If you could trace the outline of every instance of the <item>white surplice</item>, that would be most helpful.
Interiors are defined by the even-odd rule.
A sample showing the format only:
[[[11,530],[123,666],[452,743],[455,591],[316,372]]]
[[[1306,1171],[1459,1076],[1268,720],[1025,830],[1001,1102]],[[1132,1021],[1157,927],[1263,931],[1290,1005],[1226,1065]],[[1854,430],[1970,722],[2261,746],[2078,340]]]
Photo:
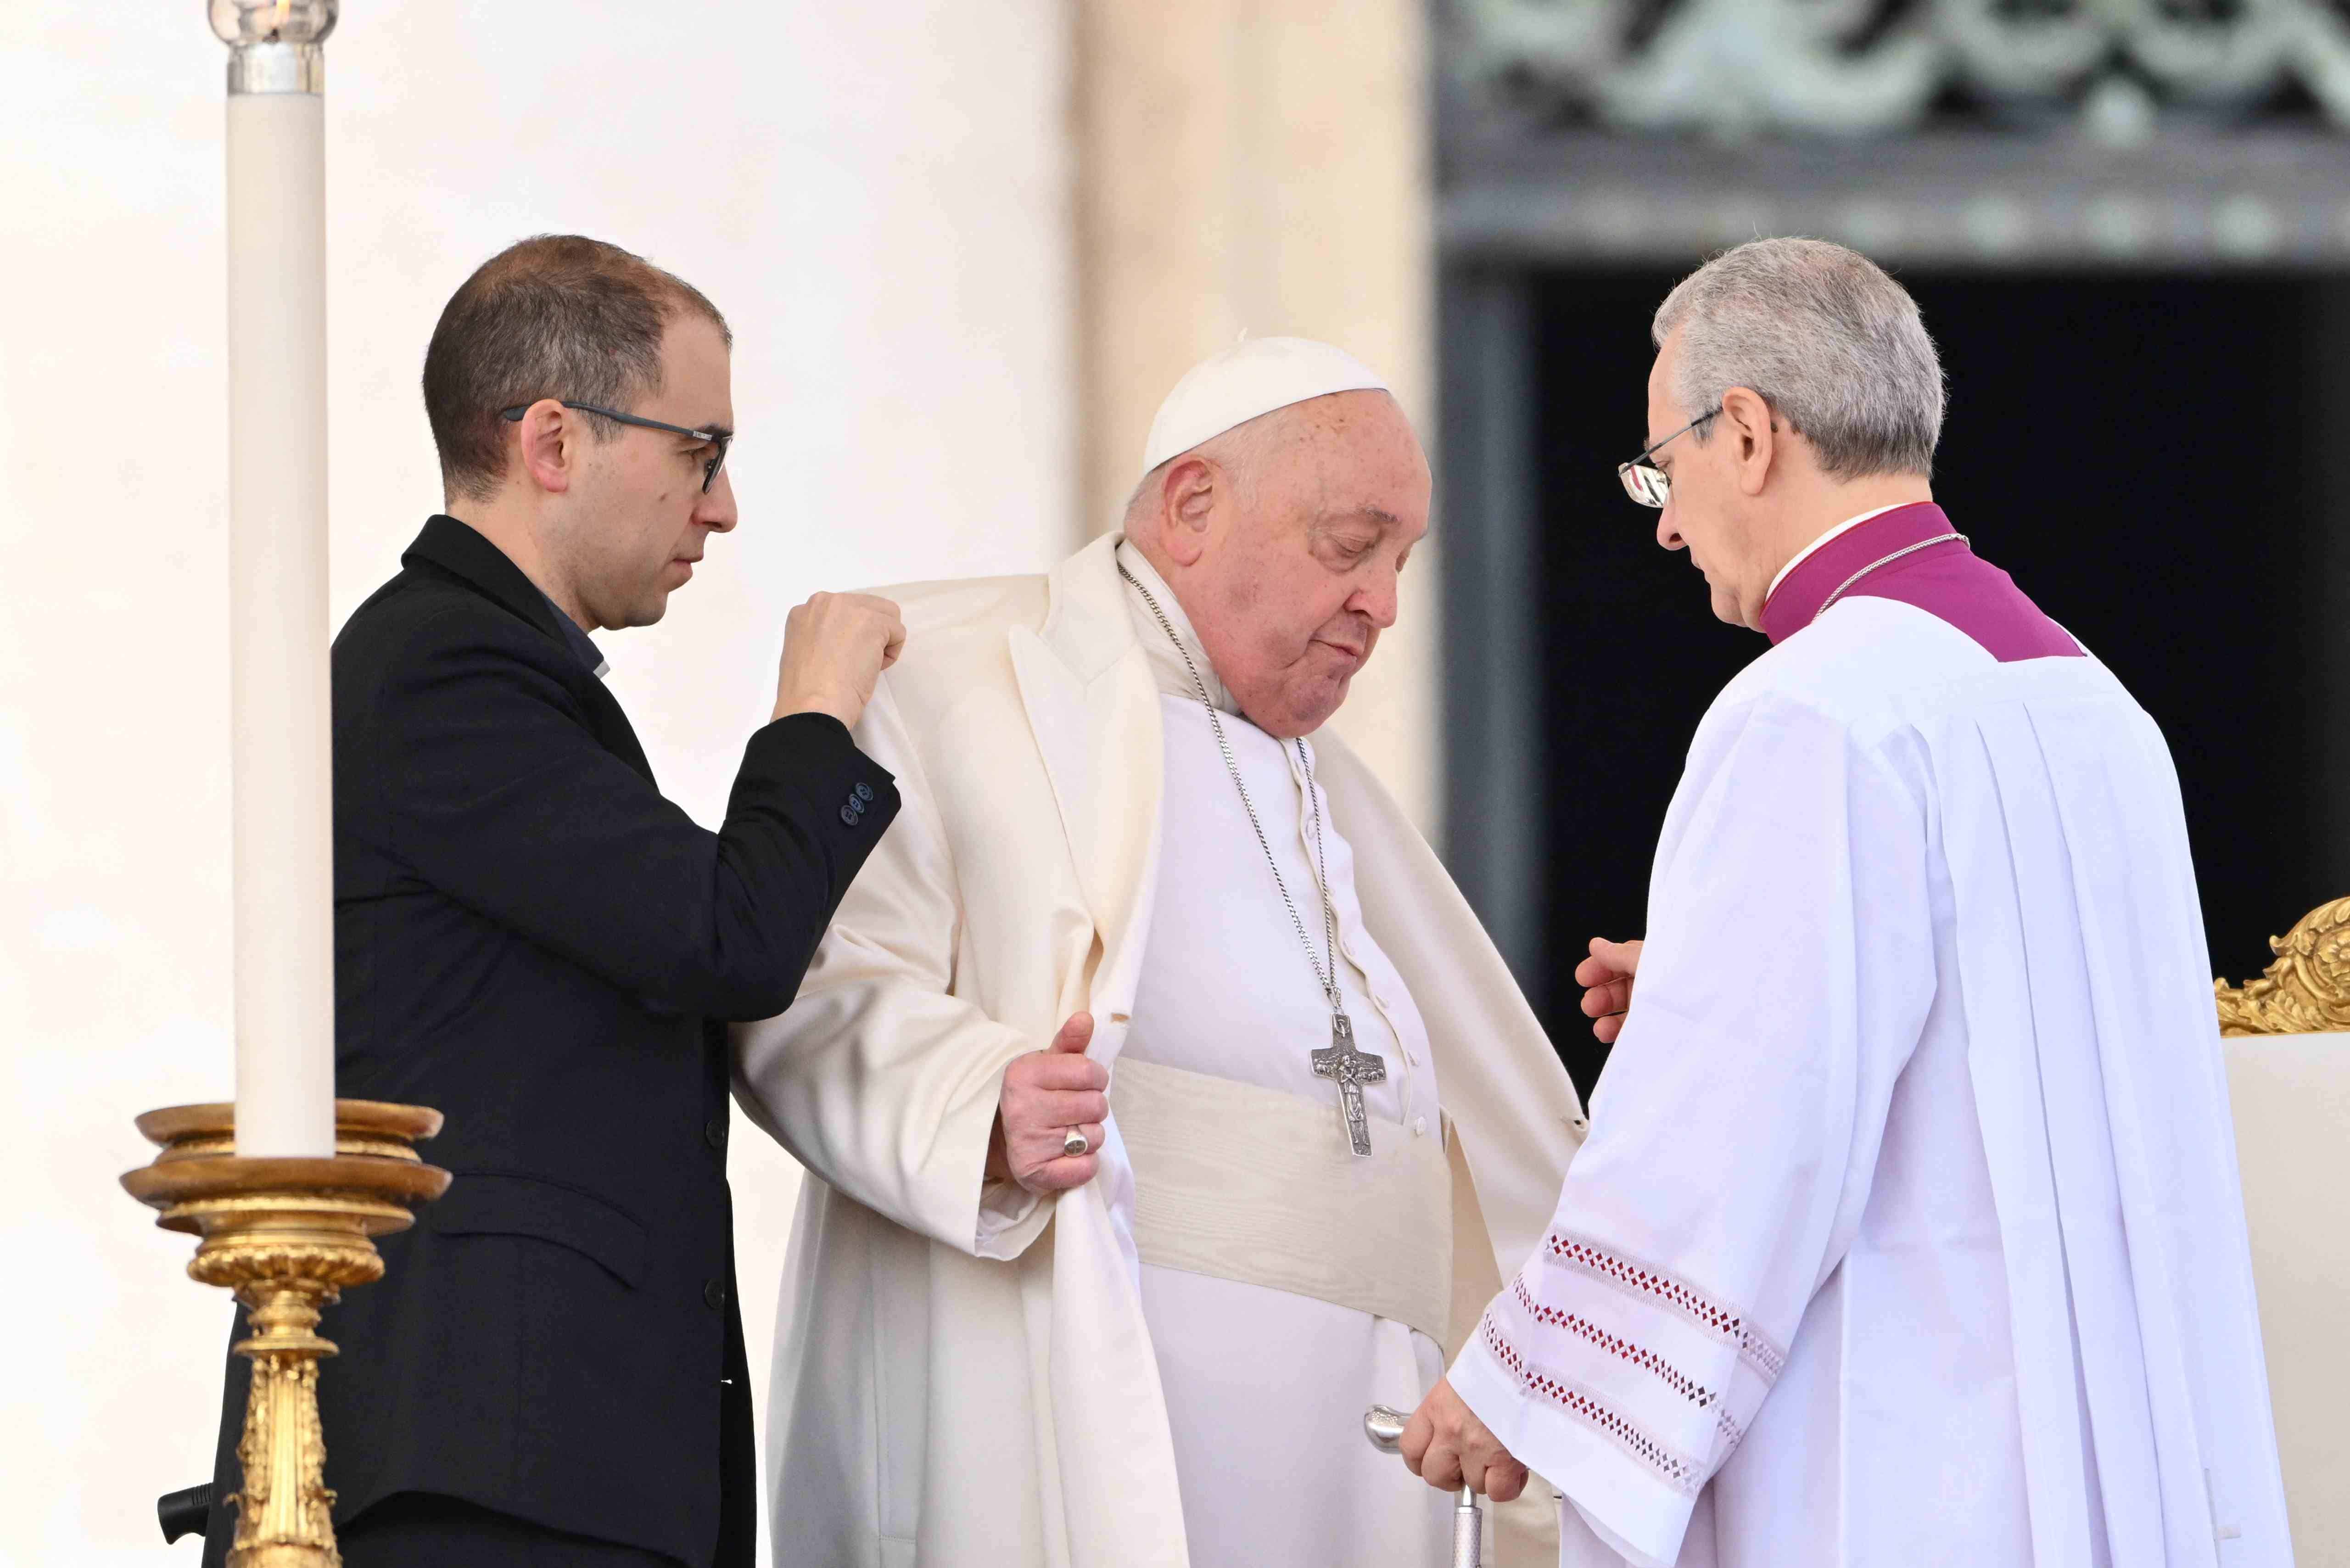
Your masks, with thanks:
[[[2291,1562],[2209,972],[2177,782],[2157,727],[2094,658],[1999,661],[1940,618],[1892,599],[1849,597],[1756,661],[1720,696],[1700,728],[1661,836],[1636,997],[1546,1240],[1493,1303],[1450,1376],[1505,1444],[1568,1494],[1563,1562],[1740,1568],[1939,1563],[2268,1568]]]
[[[1439,1560],[1449,1539],[1451,1502],[1357,1438],[1364,1410],[1374,1402],[1411,1410],[1443,1372],[1442,1348],[1408,1325],[1307,1296],[1154,1265],[1139,1265],[1142,1302],[1164,1389],[1193,1568],[1253,1568],[1263,1563],[1416,1567]],[[1137,595],[1138,629],[1159,682],[1166,740],[1161,872],[1124,1057],[1272,1088],[1338,1111],[1337,1087],[1312,1074],[1310,1052],[1331,1044],[1331,1015],[1185,667]],[[1221,722],[1283,880],[1321,961],[1329,962],[1317,886],[1314,808],[1321,806],[1321,857],[1329,878],[1339,988],[1360,1049],[1386,1059],[1387,1078],[1363,1090],[1376,1136],[1442,1137],[1435,1074],[1424,1026],[1408,987],[1365,926],[1355,882],[1354,854],[1290,742],[1278,742],[1243,718],[1219,687]],[[1211,668],[1171,593],[1129,545],[1118,557],[1150,590],[1203,675]]]

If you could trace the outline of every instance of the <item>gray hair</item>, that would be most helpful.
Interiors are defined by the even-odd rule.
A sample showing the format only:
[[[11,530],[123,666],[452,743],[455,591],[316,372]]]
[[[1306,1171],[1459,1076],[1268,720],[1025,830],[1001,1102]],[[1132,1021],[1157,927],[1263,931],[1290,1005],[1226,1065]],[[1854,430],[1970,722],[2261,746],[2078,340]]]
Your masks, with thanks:
[[[1675,286],[1656,313],[1651,336],[1659,348],[1677,328],[1683,332],[1671,394],[1692,417],[1716,406],[1732,386],[1752,389],[1811,443],[1827,474],[1848,480],[1883,473],[1929,475],[1944,413],[1945,387],[1937,352],[1912,297],[1875,263],[1845,246],[1800,237],[1754,240],[1716,256]]]

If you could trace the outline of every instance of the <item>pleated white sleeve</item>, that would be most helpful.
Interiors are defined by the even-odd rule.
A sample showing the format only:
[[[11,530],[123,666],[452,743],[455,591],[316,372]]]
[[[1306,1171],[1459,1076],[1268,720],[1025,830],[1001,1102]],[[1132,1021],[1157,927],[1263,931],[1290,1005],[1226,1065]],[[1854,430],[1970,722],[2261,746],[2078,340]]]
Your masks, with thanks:
[[[1637,1563],[1673,1563],[1700,1490],[1737,1446],[1779,1373],[1804,1308],[1850,1243],[1866,1198],[1894,1083],[1916,1044],[1935,988],[1927,792],[1902,755],[1860,746],[1838,721],[1780,692],[1737,701],[1728,692],[1700,727],[1665,825],[1649,892],[1649,929],[1632,1008],[1593,1102],[1591,1134],[1572,1165],[1549,1233],[1486,1312],[1451,1370],[1451,1384],[1514,1455],[1563,1490],[1609,1542]]]

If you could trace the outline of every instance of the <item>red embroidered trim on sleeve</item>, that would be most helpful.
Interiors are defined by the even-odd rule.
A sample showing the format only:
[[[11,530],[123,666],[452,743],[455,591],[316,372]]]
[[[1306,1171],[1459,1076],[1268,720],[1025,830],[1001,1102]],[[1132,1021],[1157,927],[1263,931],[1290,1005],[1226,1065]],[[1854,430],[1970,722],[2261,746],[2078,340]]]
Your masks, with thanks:
[[[1677,1491],[1695,1495],[1707,1476],[1704,1466],[1677,1452],[1579,1387],[1552,1373],[1528,1364],[1488,1313],[1481,1326],[1484,1346],[1527,1392],[1540,1397],[1573,1416],[1643,1464]]]
[[[1774,1383],[1784,1366],[1785,1352],[1745,1321],[1743,1313],[1710,1296],[1668,1272],[1644,1265],[1582,1238],[1554,1231],[1546,1238],[1544,1254],[1553,1264],[1580,1272],[1657,1305],[1673,1310],[1691,1322],[1733,1344],[1768,1384]]]
[[[1720,1398],[1719,1393],[1703,1386],[1653,1351],[1607,1332],[1577,1314],[1535,1302],[1521,1275],[1513,1278],[1513,1288],[1519,1303],[1535,1321],[1561,1329],[1649,1373],[1700,1408],[1712,1407]]]

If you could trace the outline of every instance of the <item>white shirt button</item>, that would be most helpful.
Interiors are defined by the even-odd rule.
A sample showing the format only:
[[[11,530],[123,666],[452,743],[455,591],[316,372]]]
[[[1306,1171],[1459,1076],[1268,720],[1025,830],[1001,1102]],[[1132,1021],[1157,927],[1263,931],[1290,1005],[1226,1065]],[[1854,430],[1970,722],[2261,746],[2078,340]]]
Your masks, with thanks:
[[[1427,1129],[1427,1122],[1425,1116],[1419,1116],[1414,1119],[1412,1130],[1415,1137],[1424,1136]]]

